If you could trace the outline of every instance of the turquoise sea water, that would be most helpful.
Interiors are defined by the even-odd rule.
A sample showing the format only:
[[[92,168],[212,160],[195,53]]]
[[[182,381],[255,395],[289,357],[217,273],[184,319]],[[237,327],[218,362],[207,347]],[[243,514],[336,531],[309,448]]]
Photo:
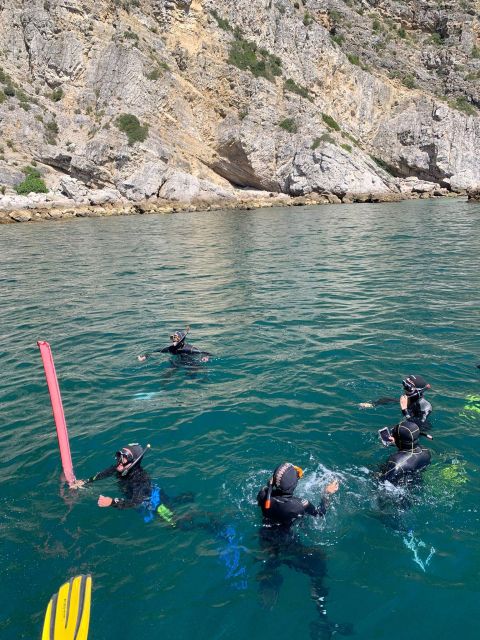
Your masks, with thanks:
[[[480,413],[464,409],[467,396],[480,395],[479,297],[480,279],[480,207],[456,199],[400,203],[116,218],[0,227],[0,356],[2,365],[0,446],[1,528],[0,638],[39,638],[47,602],[63,581],[80,572],[91,572],[94,581],[90,639],[107,640],[118,637],[253,640],[309,636],[317,615],[306,573],[282,566],[283,585],[260,598],[261,572],[268,558],[258,539],[260,520],[255,494],[276,465],[286,459],[306,469],[297,492],[318,503],[322,487],[334,473],[342,484],[324,521],[309,520],[298,530],[299,542],[325,558],[326,615],[334,623],[352,623],[357,640],[450,637],[476,639],[478,631]],[[217,521],[218,529],[177,530],[159,521],[146,525],[138,513],[97,508],[97,495],[119,495],[110,479],[72,495],[59,483],[60,463],[44,374],[36,340],[51,342],[60,383],[77,477],[87,477],[109,465],[117,448],[133,440],[153,445],[143,465],[167,493],[195,492],[195,522]],[[390,506],[396,527],[381,514],[373,470],[389,453],[379,445],[376,430],[400,417],[396,405],[361,411],[357,403],[385,395],[400,395],[402,376],[420,372],[432,384],[433,462],[406,512]],[[136,355],[167,343],[170,331],[191,324],[190,342],[215,354],[205,366],[183,368],[163,354],[139,364]]]

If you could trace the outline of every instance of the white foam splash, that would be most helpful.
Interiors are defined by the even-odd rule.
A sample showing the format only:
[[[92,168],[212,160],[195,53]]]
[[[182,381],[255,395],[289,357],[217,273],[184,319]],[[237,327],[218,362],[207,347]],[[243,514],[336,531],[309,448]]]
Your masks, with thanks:
[[[149,400],[158,394],[156,393],[158,392],[138,392],[140,393],[136,393],[133,397],[134,400]]]
[[[407,548],[413,552],[413,558],[415,563],[425,572],[432,558],[436,551],[434,547],[432,546],[428,555],[426,559],[422,560],[420,557],[419,550],[426,547],[426,543],[419,539],[415,538],[413,530],[408,532],[408,536],[403,538],[403,540]]]

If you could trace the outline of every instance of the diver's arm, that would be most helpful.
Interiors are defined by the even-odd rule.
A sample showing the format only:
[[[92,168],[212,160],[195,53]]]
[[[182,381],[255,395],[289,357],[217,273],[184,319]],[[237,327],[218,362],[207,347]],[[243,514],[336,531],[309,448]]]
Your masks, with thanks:
[[[78,489],[84,487],[86,485],[110,476],[114,474],[116,470],[116,466],[111,466],[104,470],[85,480],[77,479],[74,483],[70,485],[69,489]]]
[[[127,496],[126,498],[113,498],[110,505],[104,505],[107,506],[111,506],[118,509],[125,509],[134,508],[140,506],[142,502],[150,497],[152,492],[152,487],[150,479],[142,469],[137,469],[137,473],[132,477],[129,476],[128,486],[123,488]],[[99,501],[99,506],[104,506],[100,504],[100,498]]]
[[[329,502],[329,496],[334,493],[338,491],[339,485],[337,478],[332,481],[325,488],[325,494],[322,499],[318,507],[315,507],[313,504],[306,500],[302,500],[302,504],[304,505],[305,509],[305,513],[316,517],[319,516],[324,516],[327,510]]]
[[[395,404],[398,402],[398,398],[386,397],[382,397],[377,400],[372,401],[358,404],[362,408],[373,408],[377,406],[385,405],[390,404]]]
[[[171,348],[171,345],[170,345],[166,347],[153,350],[152,351],[145,354],[141,355],[138,356],[138,360],[142,362],[146,360],[148,358],[153,354],[170,352]]]
[[[302,500],[302,504],[304,507],[304,513],[313,517],[324,516],[326,512],[327,508],[327,501],[325,497],[324,497],[318,507],[317,507],[307,500]]]
[[[109,467],[104,470],[85,480],[78,479],[70,488],[79,488],[96,481],[101,480],[107,477],[114,475],[116,471],[116,467],[114,466]]]
[[[139,506],[140,503],[135,502],[134,500],[130,500],[119,498],[113,498],[106,496],[100,495],[97,503],[99,507],[113,507],[119,509],[125,509],[133,507]]]
[[[400,405],[401,411],[404,417],[408,418],[407,419],[411,418],[411,415],[408,408],[408,398],[405,394],[400,397]]]

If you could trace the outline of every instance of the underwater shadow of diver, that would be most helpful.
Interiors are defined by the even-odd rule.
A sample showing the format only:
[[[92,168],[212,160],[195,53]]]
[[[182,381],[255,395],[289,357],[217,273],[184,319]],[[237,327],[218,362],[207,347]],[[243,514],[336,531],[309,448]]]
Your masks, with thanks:
[[[290,531],[262,527],[259,531],[259,539],[262,567],[257,575],[260,599],[263,608],[271,609],[275,606],[283,580],[280,570],[282,565],[307,576],[310,581],[311,597],[315,605],[318,618],[310,624],[310,636],[312,640],[327,640],[336,634],[345,635],[353,635],[353,625],[333,623],[327,618],[326,601],[328,590],[324,585],[324,579],[327,575],[326,562],[326,556],[323,550],[318,547],[307,547],[300,542],[297,535]]]

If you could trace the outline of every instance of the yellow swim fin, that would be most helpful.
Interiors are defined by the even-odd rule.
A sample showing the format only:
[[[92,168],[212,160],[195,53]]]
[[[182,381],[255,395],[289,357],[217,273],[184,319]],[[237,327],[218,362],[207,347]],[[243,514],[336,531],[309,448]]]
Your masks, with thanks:
[[[92,579],[90,575],[79,575],[62,585],[57,593],[52,596],[47,608],[43,629],[42,640],[87,640],[89,627],[91,599],[91,593]]]

